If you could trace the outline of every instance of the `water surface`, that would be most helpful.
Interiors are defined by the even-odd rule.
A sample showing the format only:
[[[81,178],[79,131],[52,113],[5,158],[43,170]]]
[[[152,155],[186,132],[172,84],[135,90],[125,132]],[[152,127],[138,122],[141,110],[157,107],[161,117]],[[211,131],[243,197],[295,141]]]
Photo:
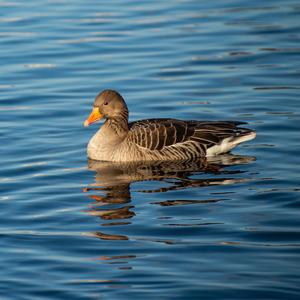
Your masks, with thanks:
[[[0,254],[1,260],[0,299],[282,299],[299,299],[299,255],[300,245],[299,190],[300,109],[299,100],[300,44],[299,1],[201,1],[71,1],[0,2],[1,79],[0,84],[0,158]],[[127,101],[131,120],[158,117],[211,120],[237,120],[247,122],[249,127],[257,131],[257,139],[241,146],[231,155],[222,156],[211,161],[186,164],[124,165],[89,162],[86,157],[86,144],[99,126],[83,129],[83,122],[89,113],[96,93],[107,88],[117,89]]]

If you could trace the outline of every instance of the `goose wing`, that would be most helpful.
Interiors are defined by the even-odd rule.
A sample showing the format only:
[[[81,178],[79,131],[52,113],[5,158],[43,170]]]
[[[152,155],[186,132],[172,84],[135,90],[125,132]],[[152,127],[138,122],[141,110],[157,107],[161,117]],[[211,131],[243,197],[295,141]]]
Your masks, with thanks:
[[[151,119],[147,120],[143,120],[135,122],[129,124],[130,128],[130,140],[139,146],[145,148],[152,150],[161,150],[166,147],[187,141],[194,134],[195,130],[194,126],[190,126],[187,122],[174,119]]]
[[[129,123],[130,132],[129,137],[130,141],[141,147],[152,150],[161,150],[166,147],[173,146],[180,146],[184,143],[186,144],[190,143],[197,144],[204,152],[209,148],[221,143],[225,138],[236,138],[248,134],[251,130],[245,128],[237,127],[239,124],[246,124],[242,122],[224,121],[217,122],[203,121],[185,121],[173,119],[150,119]]]
[[[252,131],[246,128],[238,127],[238,125],[245,124],[244,122],[224,121],[206,121],[200,122],[194,121],[196,122],[195,127],[195,131],[194,135],[189,139],[196,141],[204,145],[205,145],[206,149],[211,147],[220,143],[224,140],[228,138],[234,139],[246,134]]]
[[[226,138],[230,137],[234,138],[244,134],[250,130],[242,128],[236,126],[244,123],[240,122],[226,121],[222,122],[196,121],[185,121],[174,119],[147,119],[149,120],[144,120],[133,122],[129,124],[130,131],[129,136],[130,141],[141,147],[152,150],[161,150],[166,147],[173,146],[180,146],[184,143],[190,143],[197,144],[204,152],[209,148],[220,143]]]

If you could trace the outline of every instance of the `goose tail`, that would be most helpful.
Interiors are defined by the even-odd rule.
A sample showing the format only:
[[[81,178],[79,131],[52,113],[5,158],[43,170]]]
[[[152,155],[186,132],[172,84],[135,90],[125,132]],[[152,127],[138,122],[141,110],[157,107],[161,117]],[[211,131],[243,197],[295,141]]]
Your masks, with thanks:
[[[220,143],[209,148],[207,150],[206,156],[213,156],[226,153],[230,151],[234,148],[241,143],[249,141],[255,138],[256,136],[256,132],[252,130],[244,128],[238,128],[241,130],[237,135],[225,138]]]

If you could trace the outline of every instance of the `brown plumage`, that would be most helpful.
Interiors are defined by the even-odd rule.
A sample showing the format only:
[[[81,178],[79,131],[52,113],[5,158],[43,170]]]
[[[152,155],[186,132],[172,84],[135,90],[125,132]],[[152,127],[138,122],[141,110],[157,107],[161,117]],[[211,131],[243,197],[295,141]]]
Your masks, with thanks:
[[[85,122],[85,127],[104,117],[106,118],[105,123],[89,142],[88,149],[88,157],[95,160],[116,161],[137,161],[160,160],[185,160],[225,153],[229,151],[240,143],[255,138],[255,131],[238,126],[245,123],[230,121],[186,121],[174,119],[152,119],[144,120],[128,123],[128,111],[126,103],[120,94],[111,90],[105,90],[96,97],[93,110],[90,116]]]

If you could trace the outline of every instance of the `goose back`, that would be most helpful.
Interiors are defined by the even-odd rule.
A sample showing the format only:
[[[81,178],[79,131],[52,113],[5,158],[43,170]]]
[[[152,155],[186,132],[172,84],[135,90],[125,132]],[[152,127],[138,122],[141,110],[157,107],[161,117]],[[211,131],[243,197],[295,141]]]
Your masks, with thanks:
[[[230,121],[185,121],[174,119],[148,119],[129,123],[129,128],[128,141],[135,144],[139,147],[146,150],[156,150],[160,152],[172,149],[182,152],[188,158],[198,156],[205,156],[207,149],[219,144],[224,140],[229,138],[234,139],[248,134],[253,131],[248,129],[239,127],[237,126],[246,123]],[[177,153],[178,157],[182,158],[182,153]]]

